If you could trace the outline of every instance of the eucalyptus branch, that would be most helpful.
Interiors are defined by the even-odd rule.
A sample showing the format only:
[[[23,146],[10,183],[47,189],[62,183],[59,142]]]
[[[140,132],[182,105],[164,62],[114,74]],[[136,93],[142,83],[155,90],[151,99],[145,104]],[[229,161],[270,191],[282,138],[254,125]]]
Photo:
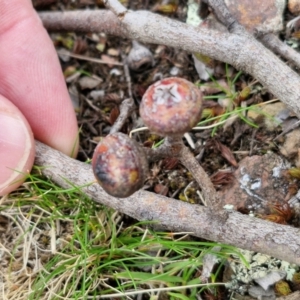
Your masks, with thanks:
[[[135,193],[131,197],[121,199],[113,197],[107,194],[95,181],[91,166],[73,159],[39,142],[36,142],[36,157],[35,164],[41,167],[41,172],[47,177],[57,184],[65,188],[73,188],[87,195],[96,202],[110,207],[134,218],[140,220],[155,222],[167,230],[181,232],[189,232],[193,235],[199,237],[209,240],[232,245],[253,251],[267,254],[292,263],[300,264],[300,229],[274,223],[244,215],[234,211],[215,211],[210,208],[172,199],[156,194],[141,190]]]
[[[296,114],[300,119],[300,77],[274,54],[249,34],[238,34],[222,33],[214,30],[210,30],[203,28],[198,28],[146,11],[127,11],[120,19],[110,11],[101,10],[99,11],[79,11],[56,13],[51,12],[45,13],[39,13],[45,27],[49,30],[58,30],[88,32],[103,32],[126,38],[137,40],[147,43],[161,44],[185,50],[189,52],[199,52],[210,57],[230,64],[239,70],[250,74],[259,81],[272,93],[278,98],[289,106]]]

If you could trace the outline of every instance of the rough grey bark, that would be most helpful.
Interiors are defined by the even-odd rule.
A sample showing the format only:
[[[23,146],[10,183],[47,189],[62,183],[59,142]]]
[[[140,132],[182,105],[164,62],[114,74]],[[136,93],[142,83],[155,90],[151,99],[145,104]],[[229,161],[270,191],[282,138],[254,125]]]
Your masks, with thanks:
[[[120,20],[112,12],[103,10],[93,11],[79,11],[56,13],[51,12],[47,13],[39,13],[45,27],[49,30],[59,30],[83,32],[105,32],[105,33],[141,41],[140,42],[161,44],[185,50],[189,52],[199,52],[215,59],[229,63],[238,69],[250,74],[257,79],[272,93],[279,99],[287,104],[296,114],[300,119],[300,80],[299,76],[269,50],[247,33],[243,34],[223,33],[217,31],[194,27],[147,11],[126,11],[120,14]]]
[[[76,187],[97,202],[113,208],[138,220],[145,220],[154,221],[168,230],[180,232],[190,232],[192,235],[210,240],[228,244],[250,250],[267,254],[292,263],[300,264],[300,229],[278,224],[247,216],[234,211],[230,212],[226,211],[217,212],[210,208],[179,201],[145,191],[139,191],[127,198],[121,199],[115,198],[105,193],[103,190],[95,181],[92,170],[90,165],[75,160],[39,142],[36,142],[36,157],[35,164],[42,167],[42,173],[59,185],[66,188]]]
[[[275,34],[269,33],[268,34],[264,34],[258,35],[259,40],[267,47],[275,53],[283,57],[293,64],[293,65],[299,69],[300,69],[300,56],[299,52],[297,52],[292,48],[286,44],[281,41]]]

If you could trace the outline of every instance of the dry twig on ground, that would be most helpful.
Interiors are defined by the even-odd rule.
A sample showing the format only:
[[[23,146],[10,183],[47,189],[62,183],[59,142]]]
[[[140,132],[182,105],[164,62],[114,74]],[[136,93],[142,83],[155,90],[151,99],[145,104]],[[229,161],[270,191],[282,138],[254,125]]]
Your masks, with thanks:
[[[43,174],[48,177],[60,186],[67,188],[74,186],[97,202],[109,206],[138,220],[144,220],[156,222],[157,224],[170,231],[189,232],[193,235],[210,240],[233,245],[238,247],[263,253],[279,258],[292,263],[300,264],[300,229],[295,228],[270,222],[244,215],[234,211],[227,211],[217,212],[209,208],[172,199],[160,195],[140,190],[128,198],[120,199],[109,196],[95,181],[93,173],[90,165],[74,160],[59,152],[37,141],[36,146],[37,153],[35,162],[37,166],[41,166]]]

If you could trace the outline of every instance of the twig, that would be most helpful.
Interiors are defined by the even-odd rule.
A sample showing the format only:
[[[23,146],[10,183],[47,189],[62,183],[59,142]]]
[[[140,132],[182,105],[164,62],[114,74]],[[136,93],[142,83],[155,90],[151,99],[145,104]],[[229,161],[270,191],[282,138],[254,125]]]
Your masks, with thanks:
[[[209,208],[172,199],[152,193],[144,191],[139,191],[127,198],[122,199],[118,199],[106,194],[100,186],[95,181],[92,170],[90,165],[74,160],[59,152],[39,142],[36,142],[36,157],[35,164],[41,167],[42,173],[59,185],[65,188],[76,187],[96,202],[101,203],[130,216],[138,220],[154,221],[168,230],[179,232],[192,232],[194,236],[200,237],[209,240],[232,245],[253,251],[267,254],[292,263],[300,264],[300,230],[289,226],[281,225],[244,215],[234,211],[230,212],[224,211],[219,213]]]
[[[218,196],[212,182],[209,177],[205,171],[188,148],[183,145],[180,154],[179,158],[181,162],[189,171],[200,187],[204,199],[207,206],[211,207],[217,211],[223,208],[221,199]]]
[[[126,57],[123,53],[122,56],[122,57],[124,73],[127,84],[128,89],[128,93],[129,97],[133,99],[132,88],[131,80],[128,64],[126,61]]]
[[[300,69],[300,56],[299,52],[297,52],[292,48],[286,44],[281,41],[276,35],[272,33],[267,33],[269,34],[258,34],[258,39],[267,47],[275,53],[279,54],[282,57],[286,59],[290,62],[296,67]]]
[[[135,106],[134,102],[132,98],[128,98],[123,101],[120,106],[120,113],[117,119],[111,128],[110,133],[111,134],[120,131],[128,118],[132,112],[135,108]]]
[[[114,65],[123,66],[123,63],[117,62],[113,62],[109,61],[109,62],[99,59],[76,54],[74,54],[68,51],[57,51],[58,54],[63,56],[67,56],[81,60],[83,60],[93,62],[100,64],[107,64]]]
[[[105,0],[104,3],[106,7],[115,13],[118,17],[122,18],[125,13],[126,13],[127,9],[117,0]]]
[[[297,120],[296,117],[294,123],[293,121],[291,125],[287,126],[287,128],[286,128],[278,135],[272,140],[275,141],[282,136],[285,135],[296,128],[299,127],[300,121],[300,120],[296,121]]]
[[[228,9],[226,5],[223,0],[202,0],[206,3],[212,8],[214,13],[217,18],[229,31],[229,32],[237,34],[246,34],[246,30],[239,24]]]

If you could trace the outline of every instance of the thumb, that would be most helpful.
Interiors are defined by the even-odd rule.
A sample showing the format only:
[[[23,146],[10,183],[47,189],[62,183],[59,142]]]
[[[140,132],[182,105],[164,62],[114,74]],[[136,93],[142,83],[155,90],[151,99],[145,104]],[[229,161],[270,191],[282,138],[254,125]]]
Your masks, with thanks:
[[[1,125],[0,134],[0,196],[8,193],[15,189],[22,184],[25,179],[27,173],[31,170],[34,160],[35,151],[34,144],[34,139],[29,125],[22,113],[10,102],[4,97],[0,96],[0,127]]]

